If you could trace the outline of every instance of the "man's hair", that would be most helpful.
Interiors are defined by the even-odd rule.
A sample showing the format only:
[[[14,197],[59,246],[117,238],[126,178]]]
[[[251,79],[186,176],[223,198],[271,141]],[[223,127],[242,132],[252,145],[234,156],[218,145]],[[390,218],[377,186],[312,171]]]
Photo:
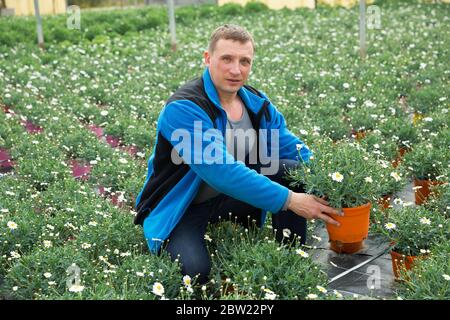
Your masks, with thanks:
[[[244,28],[240,26],[236,25],[229,24],[225,24],[217,28],[212,34],[209,43],[208,50],[211,55],[216,47],[217,42],[221,39],[238,41],[243,44],[250,41],[255,52],[255,46],[253,38],[251,34]]]

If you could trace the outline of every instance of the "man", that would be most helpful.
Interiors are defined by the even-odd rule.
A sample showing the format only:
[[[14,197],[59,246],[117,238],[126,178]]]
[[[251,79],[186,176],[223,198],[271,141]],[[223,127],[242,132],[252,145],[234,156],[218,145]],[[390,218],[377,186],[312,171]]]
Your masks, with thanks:
[[[136,201],[137,216],[134,223],[143,225],[145,235],[150,251],[154,253],[159,253],[163,242],[172,259],[180,258],[183,274],[198,276],[198,283],[204,283],[208,280],[211,264],[204,237],[208,223],[214,223],[222,218],[229,219],[229,212],[239,222],[248,226],[253,219],[261,227],[264,223],[267,211],[271,211],[277,241],[288,240],[296,235],[303,244],[306,236],[306,219],[323,219],[326,223],[339,224],[328,215],[341,214],[329,207],[327,201],[304,193],[301,188],[288,190],[289,182],[283,178],[285,171],[296,166],[299,161],[309,162],[311,153],[301,140],[289,131],[282,115],[264,94],[251,87],[245,85],[251,70],[254,54],[254,43],[252,37],[244,28],[233,25],[224,25],[215,30],[211,37],[208,49],[204,54],[205,70],[202,77],[186,83],[169,98],[158,119],[156,144],[148,163],[148,174],[145,184]],[[239,133],[247,138],[245,142],[239,141]],[[261,149],[271,155],[268,162]],[[264,138],[263,131],[274,133]],[[291,235],[283,234],[284,229],[289,229]]]

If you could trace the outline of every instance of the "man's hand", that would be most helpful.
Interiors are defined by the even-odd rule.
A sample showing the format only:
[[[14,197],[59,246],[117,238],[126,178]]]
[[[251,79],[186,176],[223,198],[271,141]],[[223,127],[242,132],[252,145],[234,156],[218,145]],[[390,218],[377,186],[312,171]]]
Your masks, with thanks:
[[[307,219],[320,219],[327,223],[339,226],[339,222],[331,218],[330,215],[334,215],[343,216],[343,213],[336,210],[330,207],[329,206],[328,202],[323,199],[319,198],[315,196],[302,193],[297,193],[293,192],[292,196],[288,205],[288,210],[292,211],[298,215],[303,217]]]

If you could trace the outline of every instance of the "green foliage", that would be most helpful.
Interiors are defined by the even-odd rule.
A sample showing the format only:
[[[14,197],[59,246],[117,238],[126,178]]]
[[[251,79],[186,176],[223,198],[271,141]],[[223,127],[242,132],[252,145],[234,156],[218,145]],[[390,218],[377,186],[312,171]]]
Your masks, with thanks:
[[[377,132],[371,132],[366,134],[366,136],[361,140],[361,144],[368,152],[372,154],[376,157],[384,160],[391,161],[395,159],[398,155],[398,147],[396,143],[389,139],[385,139],[382,135]]]
[[[269,9],[267,5],[263,3],[255,1],[249,1],[251,2],[247,2],[244,8],[244,11],[247,13],[257,13],[268,10]]]
[[[314,145],[313,149],[314,157],[309,163],[300,165],[302,166],[290,174],[290,179],[294,180],[293,184],[303,183],[307,192],[321,197],[325,196],[332,207],[339,208],[360,206],[369,202],[376,201],[383,193],[383,179],[391,179],[391,177],[382,177],[383,167],[376,159],[357,144],[343,142],[334,144],[329,141],[325,141]]]
[[[443,146],[439,145],[435,146],[428,142],[424,142],[414,146],[414,149],[406,154],[404,158],[404,165],[411,170],[410,174],[417,179],[428,180],[443,180],[447,178],[444,174],[448,168],[450,157],[447,146]]]
[[[416,300],[447,300],[450,296],[450,286],[449,282],[450,268],[449,254],[450,250],[450,245],[448,241],[447,242],[443,242],[431,248],[431,254],[424,259],[418,260],[415,264],[413,271],[408,274],[408,278],[403,281],[397,293],[400,296],[405,299]]]
[[[450,233],[450,226],[446,218],[440,213],[421,207],[405,207],[401,209],[392,209],[388,211],[388,216],[384,225],[383,232],[395,245],[393,250],[401,254],[412,256],[426,255],[433,246],[441,243],[449,241]]]
[[[441,88],[433,86],[427,86],[419,90],[417,90],[410,99],[409,103],[412,108],[417,112],[421,114],[426,114],[436,110],[440,103],[439,99],[443,96]]]
[[[292,249],[284,248],[278,248],[279,245],[273,240],[256,243],[243,241],[237,246],[229,246],[227,251],[219,251],[219,257],[222,261],[223,274],[242,286],[240,289],[248,293],[255,293],[257,298],[263,299],[267,291],[261,290],[261,286],[275,293],[279,299],[305,299],[307,295],[313,292],[317,292],[316,285],[326,286],[326,275],[321,271],[319,266],[314,264],[309,258],[303,258]],[[231,261],[235,263],[228,263]]]
[[[418,133],[416,127],[412,126],[410,121],[406,118],[399,118],[393,117],[385,120],[378,128],[384,137],[388,140],[392,140],[396,142],[399,148],[405,148],[409,149],[411,146],[419,141]]]
[[[242,14],[244,9],[241,5],[233,3],[227,3],[220,7],[220,12],[225,15],[229,15],[231,16],[238,15]]]

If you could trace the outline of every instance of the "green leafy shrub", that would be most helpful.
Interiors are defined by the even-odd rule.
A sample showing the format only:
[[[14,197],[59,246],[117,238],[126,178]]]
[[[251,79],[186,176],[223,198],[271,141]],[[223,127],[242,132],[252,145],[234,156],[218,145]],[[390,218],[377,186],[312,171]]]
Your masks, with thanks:
[[[244,10],[242,6],[238,4],[232,3],[227,3],[222,6],[219,7],[219,10],[222,15],[224,15],[233,16],[242,14],[243,10]]]
[[[320,143],[315,144],[312,150],[314,154],[314,158],[307,164],[302,164],[300,168],[291,172],[289,176],[293,184],[303,183],[307,192],[321,197],[325,196],[332,207],[339,208],[360,206],[372,201],[376,201],[383,193],[381,172],[383,172],[382,166],[369,154],[361,147],[357,144],[353,144],[345,142],[333,144],[329,141],[325,141]]]
[[[413,150],[407,153],[404,157],[404,165],[411,170],[410,175],[417,179],[426,180],[444,180],[445,178],[444,174],[448,168],[450,157],[447,147],[435,146],[427,142],[423,142],[414,146]]]
[[[440,243],[448,241],[450,235],[449,228],[450,226],[446,218],[442,215],[419,206],[420,207],[405,207],[401,209],[393,209],[389,210],[387,221],[384,225],[383,232],[395,245],[393,250],[401,254],[412,256],[426,255],[433,246]]]
[[[244,11],[247,13],[257,13],[261,12],[266,11],[269,9],[267,5],[263,3],[255,1],[249,1],[251,2],[247,2],[244,7]]]
[[[407,278],[402,282],[400,287],[396,294],[404,299],[419,300],[447,300],[450,295],[450,283],[449,279],[450,275],[450,263],[449,259],[450,245],[448,241],[446,241],[432,247],[430,255],[425,259],[420,259],[415,263],[413,271],[409,273]]]
[[[391,140],[396,142],[399,148],[403,148],[410,149],[412,145],[418,142],[419,138],[418,133],[416,127],[412,126],[410,120],[406,118],[399,118],[391,117],[382,122],[378,127],[382,134],[387,140]]]

